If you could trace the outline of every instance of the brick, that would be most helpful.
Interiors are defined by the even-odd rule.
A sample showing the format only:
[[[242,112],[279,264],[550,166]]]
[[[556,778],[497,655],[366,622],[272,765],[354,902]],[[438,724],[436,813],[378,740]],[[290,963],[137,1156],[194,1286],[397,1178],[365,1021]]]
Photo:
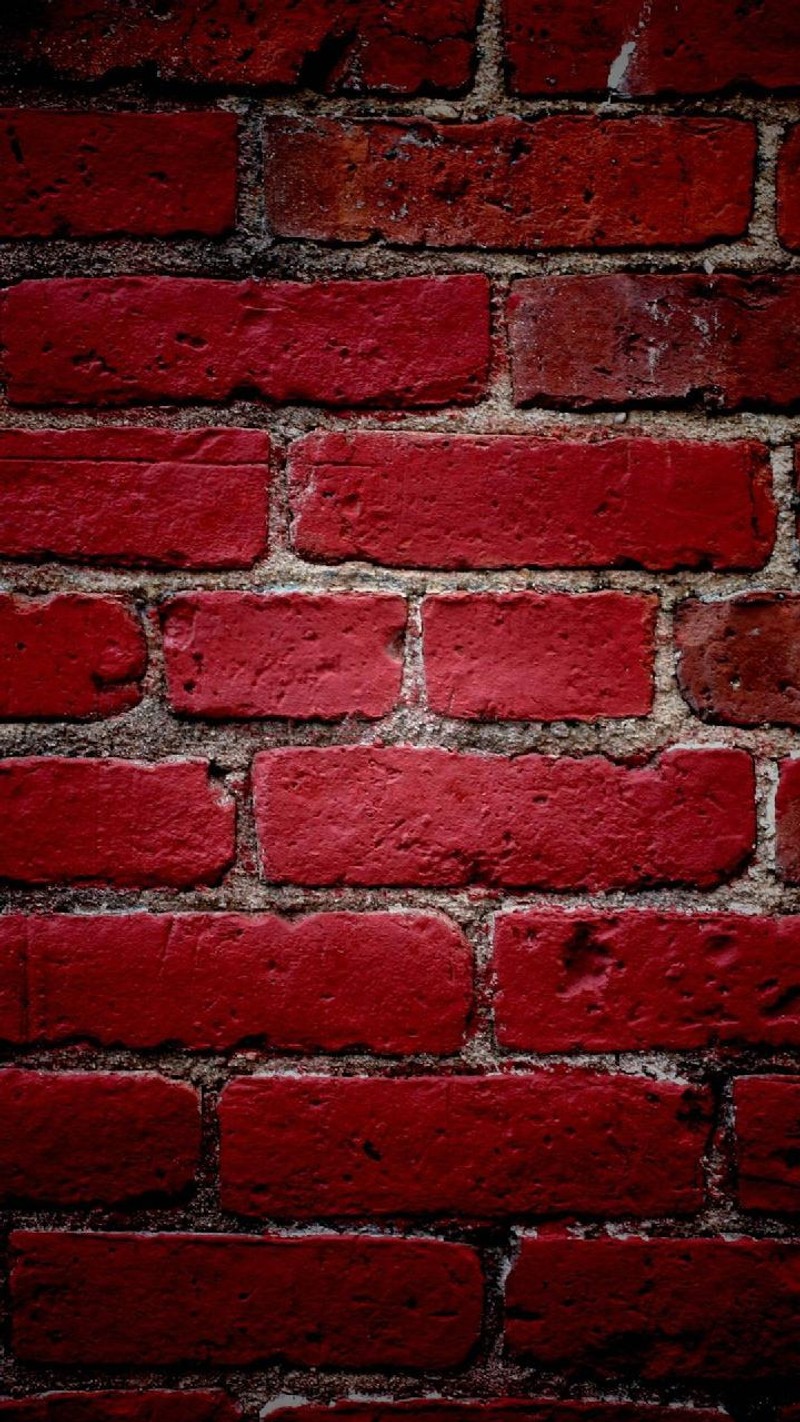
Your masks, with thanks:
[[[141,626],[133,610],[120,598],[67,593],[41,599],[0,595],[0,719],[48,718],[79,719],[114,715],[137,704],[141,697],[141,682],[146,666],[146,646]]]
[[[172,1043],[194,1050],[225,1050],[252,1043],[275,1050],[338,1051],[357,1048],[379,1054],[450,1054],[462,1046],[472,1003],[472,956],[463,935],[451,922],[434,914],[337,912],[287,919],[267,914],[5,915],[0,920],[0,1034],[5,1040],[49,1043],[88,1040],[103,1046],[156,1047]]]
[[[4,320],[8,395],[13,404],[117,405],[168,400],[223,401],[239,393],[279,402],[411,407],[474,402],[485,389],[489,356],[489,291],[486,277],[471,274],[386,280],[294,282],[248,280],[239,282],[169,277],[116,277],[22,282],[6,291]]]
[[[786,759],[779,764],[779,779],[776,800],[776,820],[777,830],[776,859],[779,876],[789,883],[800,883],[800,760]]]
[[[4,511],[0,537],[0,553],[10,558],[160,567],[217,568],[249,567],[266,549],[269,437],[259,431],[202,429],[191,431],[105,427],[81,430],[0,430],[0,474]]]
[[[756,442],[708,442],[619,438],[584,440],[558,437],[359,433],[315,433],[292,444],[289,457],[295,547],[302,556],[332,563],[352,558],[402,567],[464,568],[641,566],[659,571],[679,567],[754,568],[763,566],[774,543],[775,517],[767,450]]]
[[[638,911],[611,913],[538,909],[500,915],[495,919],[493,961],[495,1030],[501,1048],[539,1053],[696,1050],[721,1045],[787,1048],[800,1046],[800,1005],[796,988],[800,971],[800,918],[731,914],[687,914]]]
[[[177,887],[218,882],[234,858],[235,804],[209,782],[207,762],[198,759],[145,764],[117,759],[83,759],[52,756],[0,760],[0,804],[5,833],[0,845],[0,878],[28,884],[86,882],[125,887],[160,885]]]
[[[360,1236],[251,1237],[240,1235],[189,1235],[83,1234],[19,1232],[11,1240],[15,1258],[12,1275],[15,1352],[22,1360],[60,1363],[156,1365],[190,1361],[244,1365],[271,1360],[312,1367],[329,1366],[434,1368],[461,1364],[478,1337],[482,1305],[482,1276],[477,1254],[467,1246],[435,1240]]]
[[[324,92],[412,94],[461,91],[469,82],[473,69],[478,0],[344,0],[305,0],[300,8],[294,0],[270,0],[269,7],[247,7],[232,0],[207,0],[200,9],[193,0],[169,0],[157,10],[138,1],[121,9],[115,0],[59,0],[59,5],[38,11],[21,23],[14,14],[0,23],[7,68],[13,72],[22,64],[73,79],[97,79],[123,71],[143,70],[146,77],[237,86],[299,86]]]
[[[797,87],[796,53],[800,38],[800,18],[795,7],[780,0],[766,0],[756,6],[732,6],[725,0],[683,0],[679,7],[670,0],[654,0],[644,9],[638,0],[533,0],[504,0],[503,13],[511,92],[518,94],[556,96],[563,94],[615,93],[620,96],[643,97],[662,94],[697,95],[753,86],[768,90]]]
[[[362,1402],[340,1401],[324,1405],[291,1405],[269,1412],[276,1422],[393,1422],[453,1422],[505,1422],[510,1416],[521,1422],[728,1422],[728,1414],[712,1409],[676,1408],[671,1405],[667,1408],[622,1402],[566,1401],[544,1398],[502,1397],[488,1402],[470,1399],[452,1400],[426,1397],[418,1400]]]
[[[147,1391],[132,1392],[52,1392],[33,1397],[0,1400],[0,1415],[8,1422],[235,1422],[240,1414],[234,1402],[220,1391]],[[696,1422],[726,1422],[723,1418],[707,1418]],[[657,1418],[652,1422],[666,1422]]]
[[[585,595],[521,593],[505,594],[454,594],[427,598],[423,604],[425,674],[431,708],[442,714],[469,719],[595,720],[604,717],[645,716],[652,709],[656,599],[609,592]]]
[[[719,410],[794,408],[800,399],[800,309],[800,276],[652,275],[639,273],[535,278],[516,282],[507,305],[515,403],[582,408],[687,402]]]
[[[719,1382],[768,1378],[796,1372],[798,1355],[797,1274],[800,1255],[796,1244],[768,1240],[678,1239],[524,1238],[506,1292],[506,1341],[512,1355],[572,1373],[610,1375],[629,1372],[644,1379],[695,1378]]]
[[[0,235],[4,238],[45,237],[91,237],[118,233],[155,238],[185,232],[215,236],[234,226],[236,205],[237,118],[224,111],[181,113],[106,113],[0,109]]]
[[[573,759],[524,754],[515,758],[404,747],[354,747],[277,749],[255,756],[254,787],[257,829],[267,880],[302,884],[421,885],[461,886],[473,882],[554,889],[604,889],[678,882],[709,887],[742,868],[754,841],[753,768],[746,753],[730,750],[672,750],[645,767],[633,768],[596,756]]]
[[[800,1082],[797,1078],[768,1076],[738,1078],[733,1085],[734,1122],[737,1165],[737,1197],[743,1209],[775,1212],[796,1211],[800,1202]]]
[[[402,643],[406,620],[405,599],[380,595],[304,594],[263,595],[223,591],[185,594],[169,600],[161,610],[170,705],[180,713],[215,718],[264,716],[333,719],[351,714],[375,719],[390,712],[399,698],[402,675]]]
[[[239,1078],[227,1086],[220,1102],[222,1207],[246,1215],[289,1219],[428,1215],[485,1220],[508,1216],[578,1214],[613,1216],[692,1212],[701,1206],[703,1197],[701,1159],[710,1123],[708,1096],[692,1087],[640,1078],[564,1071],[515,1076],[382,1078],[368,1077]]]
[[[589,115],[556,115],[532,123],[506,116],[483,123],[435,124],[423,120],[366,122],[283,118],[268,123],[265,167],[268,223],[281,236],[361,243],[377,236],[394,244],[515,249],[692,246],[717,238],[742,235],[751,213],[755,150],[754,126],[734,120],[649,117],[605,120]]]
[[[692,709],[707,719],[741,725],[759,725],[765,721],[800,726],[800,596],[784,593],[751,592],[739,597],[709,602],[689,598],[679,605],[676,617],[676,638],[679,688]]]
[[[800,124],[791,125],[779,152],[777,174],[777,221],[779,237],[783,245],[793,250],[800,250]]]
[[[192,1087],[151,1073],[46,1072],[9,1069],[0,1070],[0,1177],[4,1200],[29,1200],[61,1205],[123,1202],[150,1195],[177,1195],[193,1183],[200,1147],[200,1098]]]

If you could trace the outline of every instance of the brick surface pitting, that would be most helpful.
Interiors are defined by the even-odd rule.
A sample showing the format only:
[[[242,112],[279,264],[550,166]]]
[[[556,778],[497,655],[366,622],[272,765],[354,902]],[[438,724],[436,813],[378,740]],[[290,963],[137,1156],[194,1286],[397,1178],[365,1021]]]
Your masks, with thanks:
[[[66,594],[38,599],[0,595],[0,715],[3,719],[82,718],[113,715],[135,705],[141,697],[141,682],[146,666],[146,646],[142,629],[132,608],[120,599]]]
[[[800,1082],[797,1078],[764,1077],[742,1077],[735,1082],[733,1095],[738,1197],[745,1209],[775,1212],[795,1212],[800,1202]]]
[[[800,597],[785,593],[775,594],[754,592],[729,600],[706,602],[689,599],[678,608],[676,623],[679,684],[692,709],[712,720],[742,725],[757,725],[766,721],[797,726],[800,722]]]

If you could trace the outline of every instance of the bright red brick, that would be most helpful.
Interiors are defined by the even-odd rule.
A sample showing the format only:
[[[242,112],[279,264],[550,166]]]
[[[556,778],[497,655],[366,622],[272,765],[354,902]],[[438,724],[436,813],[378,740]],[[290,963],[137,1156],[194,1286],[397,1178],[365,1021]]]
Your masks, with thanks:
[[[160,1365],[191,1361],[243,1365],[272,1360],[312,1367],[329,1366],[439,1368],[462,1363],[477,1339],[482,1313],[482,1276],[477,1254],[468,1247],[436,1240],[358,1236],[249,1237],[241,1235],[189,1235],[83,1234],[22,1232],[12,1235],[14,1350],[22,1360],[60,1363]]]
[[[727,0],[660,0],[584,0],[502,0],[511,92],[552,97],[561,94],[610,92],[633,97],[667,93],[685,95],[713,93],[735,87],[792,88],[797,85],[796,53],[800,42],[800,13],[787,0],[763,0],[756,5],[733,5]]]
[[[182,1390],[169,1392],[149,1390],[137,1392],[52,1392],[29,1398],[0,1400],[0,1415],[8,1422],[236,1422],[240,1414],[238,1407],[222,1392]],[[722,1417],[697,1418],[697,1422],[726,1422]],[[671,1422],[671,1418],[654,1418],[652,1422]],[[678,1419],[674,1422],[693,1422],[693,1419]],[[648,1422],[638,1418],[630,1422]]]
[[[236,1080],[225,1089],[220,1103],[222,1207],[245,1214],[294,1219],[328,1216],[390,1216],[437,1215],[486,1220],[509,1215],[585,1214],[607,1216],[685,1213],[700,1208],[703,1197],[701,1160],[709,1127],[709,1102],[704,1092],[684,1085],[628,1076],[559,1071],[522,1076],[379,1078],[273,1077]]]
[[[477,124],[434,124],[423,120],[366,122],[283,117],[268,124],[266,155],[267,217],[273,232],[286,236],[361,243],[377,235],[399,245],[490,248],[656,246],[688,246],[745,232],[751,211],[755,150],[754,126],[735,120],[650,117],[602,120],[590,115],[553,115],[532,123],[508,116]]]
[[[423,604],[425,674],[431,707],[442,714],[470,719],[595,720],[604,717],[644,716],[652,709],[655,618],[657,599],[610,592],[583,595],[522,593],[452,594],[427,598]]]
[[[91,79],[142,68],[160,78],[238,86],[300,86],[325,92],[389,92],[406,94],[461,90],[472,75],[478,0],[349,0],[302,0],[270,0],[269,5],[245,6],[234,0],[172,0],[157,6],[136,4],[120,7],[116,0],[59,0],[58,6],[35,11],[21,24],[13,16],[0,25],[0,33],[9,57],[70,78]]]
[[[777,845],[776,854],[778,873],[788,883],[800,883],[800,759],[786,759],[780,763],[778,788],[776,798]]]
[[[800,123],[789,127],[787,136],[780,150],[777,173],[777,219],[779,236],[783,245],[793,250],[800,250]]]
[[[10,109],[0,111],[0,236],[7,238],[38,236],[97,236],[116,233],[156,237],[184,232],[218,235],[234,226],[236,205],[237,117],[229,112],[139,113],[75,112]]]
[[[472,1002],[472,957],[464,937],[450,921],[432,914],[339,912],[289,919],[263,914],[5,915],[0,919],[0,1035],[6,1040],[51,1043],[78,1040],[146,1049],[172,1043],[195,1050],[224,1050],[254,1042],[272,1049],[337,1051],[355,1047],[379,1054],[454,1053],[462,1045]]]
[[[629,1372],[644,1379],[685,1378],[731,1381],[795,1374],[798,1361],[798,1244],[770,1240],[676,1239],[524,1238],[506,1288],[506,1342],[513,1356],[529,1358],[544,1367],[603,1376]]]
[[[180,713],[210,717],[288,717],[333,719],[350,714],[376,718],[390,712],[399,698],[402,675],[402,642],[406,621],[406,603],[404,598],[362,594],[309,595],[298,593],[267,595],[222,591],[181,595],[168,601],[161,611],[170,704]]]
[[[401,567],[598,567],[607,566],[761,568],[774,545],[775,515],[767,450],[756,442],[700,442],[602,437],[591,441],[556,437],[363,433],[315,433],[292,445],[289,464],[294,514],[294,544],[303,557],[335,562],[354,558]]]
[[[200,429],[191,431],[105,427],[79,430],[0,430],[0,486],[3,502],[0,551],[6,557],[174,567],[219,568],[249,566],[266,550],[269,438],[261,431]]]
[[[4,826],[0,847],[0,877],[27,884],[86,882],[128,887],[155,885],[185,886],[217,882],[234,859],[235,808],[233,802],[209,782],[207,762],[198,759],[145,764],[117,759],[66,758],[53,756],[0,760],[0,822]]]
[[[79,594],[64,594],[46,598],[26,598],[0,594],[0,718],[84,718],[113,715],[135,705],[141,698],[141,681],[146,665],[146,647],[141,625],[129,605],[117,598]]]
[[[738,725],[758,725],[765,721],[800,726],[800,596],[784,593],[751,592],[733,599],[708,602],[688,598],[678,607],[676,619],[676,642],[678,653],[678,680],[682,692],[692,709],[711,720],[728,722]]]
[[[390,1422],[396,1418],[398,1422],[506,1422],[509,1417],[519,1422],[728,1422],[728,1414],[710,1409],[660,1407],[615,1401],[601,1402],[592,1400],[564,1401],[547,1398],[502,1397],[488,1402],[468,1399],[452,1400],[425,1397],[419,1400],[360,1402],[343,1401],[324,1405],[289,1406],[269,1413],[274,1422]]]
[[[306,402],[333,405],[431,406],[475,402],[485,387],[489,357],[489,291],[486,277],[470,274],[388,280],[292,282],[250,280],[240,282],[168,277],[118,277],[21,282],[6,292],[4,322],[8,395],[13,404],[124,405],[138,402],[191,399],[222,401],[241,391],[277,402]]]
[[[754,842],[753,769],[749,756],[737,750],[672,750],[645,767],[631,768],[597,756],[574,759],[530,754],[514,758],[405,747],[349,747],[281,749],[260,753],[254,761],[255,809],[265,875],[271,881],[305,884],[405,884],[459,886],[473,882],[554,889],[631,887],[670,882],[710,887],[743,867]]]
[[[792,408],[800,397],[800,275],[659,275],[633,274],[543,277],[516,282],[507,305],[515,403],[578,408],[698,401],[713,409]]]
[[[800,1078],[767,1076],[738,1078],[733,1085],[734,1118],[737,1164],[737,1195],[742,1208],[774,1212],[796,1211],[800,1205]]]
[[[642,911],[611,913],[539,909],[497,916],[494,931],[495,1029],[502,1048],[534,1052],[692,1050],[724,1044],[780,1048],[800,1046],[800,1003],[796,989],[800,973],[800,918],[705,913],[696,915]]]
[[[149,1194],[176,1195],[192,1183],[198,1162],[200,1146],[200,1114],[198,1094],[190,1086],[149,1073],[48,1072],[7,1069],[0,1071],[0,1189],[5,1200],[35,1200],[61,1205],[122,1202]]]

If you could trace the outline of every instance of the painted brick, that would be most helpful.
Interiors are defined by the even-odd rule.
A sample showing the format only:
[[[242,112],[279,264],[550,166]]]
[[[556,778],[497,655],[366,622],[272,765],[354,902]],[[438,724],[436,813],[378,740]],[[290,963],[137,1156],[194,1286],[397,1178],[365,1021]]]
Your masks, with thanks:
[[[776,797],[776,813],[777,835],[776,857],[778,873],[788,883],[800,883],[800,759],[786,759],[780,763],[778,787]]]
[[[733,914],[687,914],[640,911],[611,913],[539,909],[497,916],[494,931],[495,1029],[502,1048],[535,1052],[695,1050],[724,1044],[779,1048],[800,1047],[800,1005],[796,988],[800,971],[800,919],[794,916],[779,917]]]
[[[629,1239],[524,1239],[506,1288],[506,1341],[512,1355],[526,1357],[543,1366],[604,1376],[630,1372],[644,1379],[695,1378],[719,1382],[768,1378],[796,1372],[798,1351],[797,1244],[769,1240],[677,1239]]]
[[[147,1390],[134,1392],[52,1392],[24,1399],[0,1399],[0,1415],[8,1422],[235,1422],[240,1413],[234,1402],[221,1392],[184,1390],[174,1391]],[[723,1418],[706,1418],[696,1422],[724,1422]],[[654,1418],[652,1422],[664,1422],[664,1419]]]
[[[140,402],[189,399],[222,401],[242,391],[275,401],[346,405],[431,406],[475,402],[485,387],[489,355],[488,281],[481,275],[452,275],[380,281],[237,282],[167,277],[118,277],[22,282],[6,291],[4,319],[8,392],[12,404],[123,405]]]
[[[406,621],[406,604],[403,598],[377,595],[312,595],[297,593],[270,596],[223,591],[185,594],[171,599],[161,610],[170,704],[180,713],[216,718],[261,716],[335,719],[349,714],[377,718],[391,711],[399,698],[402,676],[402,643]]]
[[[200,1152],[200,1115],[198,1094],[188,1085],[149,1073],[47,1072],[10,1069],[0,1070],[0,1175],[2,1195],[7,1200],[34,1200],[58,1205],[125,1202],[146,1195],[176,1195],[188,1187],[194,1178]]]
[[[676,643],[678,651],[678,680],[682,692],[692,709],[708,719],[740,725],[757,725],[767,721],[800,726],[800,596],[782,593],[751,592],[732,599],[708,602],[688,598],[679,607],[676,620]]]
[[[800,1203],[800,1078],[768,1076],[738,1078],[733,1085],[734,1122],[737,1165],[737,1196],[744,1209],[774,1212],[796,1211]]]
[[[103,427],[83,430],[0,430],[0,475],[4,512],[0,536],[0,554],[17,559],[60,559],[70,562],[200,568],[248,567],[264,552],[266,546],[269,438],[262,431],[201,429],[192,431]]]
[[[800,399],[800,323],[800,278],[794,276],[658,275],[630,274],[546,277],[515,282],[508,309],[515,403],[579,408],[700,401],[711,409],[736,410],[743,408],[793,409]]]
[[[281,118],[268,123],[265,167],[268,221],[273,231],[283,236],[363,243],[376,235],[398,245],[496,248],[689,246],[744,233],[751,213],[756,134],[752,125],[733,120],[648,117],[604,120],[588,115],[556,115],[531,123],[508,116],[477,124],[435,124],[421,120],[364,122]]]
[[[125,887],[164,885],[177,887],[218,882],[234,857],[235,806],[209,782],[207,762],[198,759],[146,764],[118,759],[67,758],[52,756],[0,760],[0,803],[5,834],[0,842],[0,878],[31,884],[86,882]]]
[[[236,208],[237,116],[228,112],[156,113],[70,112],[16,109],[0,110],[0,234],[3,238],[93,236],[117,233],[155,237],[185,232],[219,236],[233,226]]]
[[[403,747],[355,747],[277,749],[259,754],[254,761],[255,809],[265,875],[269,880],[305,884],[408,884],[458,886],[474,882],[555,889],[631,887],[670,882],[711,887],[740,868],[748,857],[754,840],[753,771],[749,755],[735,750],[673,750],[645,767],[630,768],[596,756],[576,759],[529,755],[514,758]]]
[[[504,1216],[578,1214],[609,1216],[688,1213],[701,1207],[703,1196],[701,1159],[709,1127],[709,1102],[703,1092],[679,1083],[657,1083],[648,1079],[564,1071],[520,1076],[380,1078],[240,1078],[226,1087],[220,1103],[222,1207],[248,1215],[295,1219],[335,1216],[437,1215],[489,1220]]]
[[[592,441],[556,437],[405,434],[361,431],[352,433],[315,433],[292,444],[289,460],[296,549],[303,556],[332,563],[352,558],[402,567],[464,568],[641,566],[658,570],[680,567],[757,568],[765,563],[774,542],[775,518],[767,451],[755,442],[708,443],[640,438],[602,438]]]
[[[595,720],[604,717],[644,716],[652,709],[656,599],[609,592],[585,595],[521,593],[501,594],[453,594],[428,598],[423,605],[425,674],[431,707],[442,714],[469,719]]]
[[[779,152],[777,176],[777,225],[780,239],[784,246],[793,250],[800,250],[800,123],[790,127]]]
[[[87,718],[113,715],[137,704],[141,697],[141,681],[146,667],[146,648],[142,628],[134,612],[124,601],[111,597],[66,593],[42,599],[0,595],[0,719]]]
[[[477,1338],[482,1310],[482,1277],[477,1254],[466,1246],[425,1239],[334,1236],[286,1238],[209,1235],[84,1234],[20,1232],[12,1235],[12,1284],[15,1352],[28,1361],[94,1364],[164,1365],[191,1361],[240,1365],[275,1359],[310,1366],[443,1367],[462,1362]]]

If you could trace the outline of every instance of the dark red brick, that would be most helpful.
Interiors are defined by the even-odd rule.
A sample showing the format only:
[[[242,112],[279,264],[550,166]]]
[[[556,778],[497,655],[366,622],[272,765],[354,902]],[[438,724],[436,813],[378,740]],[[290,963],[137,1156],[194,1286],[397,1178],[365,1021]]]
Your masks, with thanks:
[[[0,1400],[0,1415],[8,1422],[236,1422],[240,1414],[238,1407],[222,1392],[184,1390],[171,1392],[150,1390],[133,1392],[52,1392],[33,1397]],[[725,1422],[722,1418],[709,1417],[696,1422]],[[631,1419],[631,1422],[647,1422],[647,1419]],[[676,1419],[676,1422],[692,1422],[692,1419]],[[654,1418],[652,1422],[664,1422],[663,1418]]]
[[[788,134],[780,149],[777,172],[777,220],[779,236],[783,245],[793,250],[800,250],[800,123],[789,127]]]
[[[400,1422],[505,1422],[510,1417],[519,1422],[728,1422],[728,1414],[711,1409],[677,1408],[671,1405],[667,1408],[614,1401],[606,1403],[592,1400],[566,1401],[544,1398],[503,1397],[489,1402],[469,1399],[453,1400],[426,1397],[419,1400],[360,1402],[343,1401],[324,1405],[288,1406],[270,1413],[275,1422],[393,1422],[393,1418]]]
[[[141,625],[128,604],[117,598],[79,594],[63,594],[45,598],[26,598],[0,594],[0,719],[48,718],[78,719],[114,715],[138,703],[141,697],[141,681],[146,667],[146,647]]]
[[[800,726],[800,596],[787,593],[751,592],[733,599],[707,602],[689,598],[679,605],[676,618],[676,644],[678,652],[678,680],[682,692],[692,709],[709,719],[740,725],[758,725],[766,721]]]
[[[779,780],[776,798],[776,815],[777,835],[776,856],[778,873],[788,883],[800,883],[800,759],[786,759],[781,762],[779,768]]]
[[[800,1207],[800,1078],[768,1076],[738,1078],[733,1085],[734,1122],[737,1164],[737,1197],[743,1209],[776,1212],[794,1212]]]

